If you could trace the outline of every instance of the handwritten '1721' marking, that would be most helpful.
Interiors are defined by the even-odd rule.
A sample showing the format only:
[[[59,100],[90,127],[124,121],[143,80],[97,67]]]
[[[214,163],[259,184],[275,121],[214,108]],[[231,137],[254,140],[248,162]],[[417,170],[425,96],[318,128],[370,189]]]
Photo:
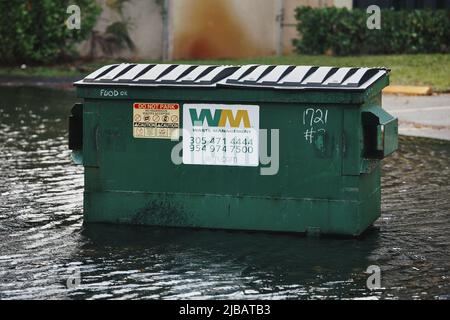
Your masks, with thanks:
[[[303,125],[310,126],[304,132],[304,138],[308,143],[312,144],[315,135],[319,132],[325,133],[326,129],[322,127],[326,126],[328,119],[328,110],[320,108],[307,108],[303,113]]]

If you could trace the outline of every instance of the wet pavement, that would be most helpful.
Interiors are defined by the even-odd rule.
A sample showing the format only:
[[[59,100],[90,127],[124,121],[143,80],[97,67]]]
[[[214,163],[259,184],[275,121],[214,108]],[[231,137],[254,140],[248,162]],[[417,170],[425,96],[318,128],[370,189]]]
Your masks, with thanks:
[[[383,95],[383,108],[399,119],[399,133],[404,135],[435,138],[439,139],[450,140],[450,94],[440,94],[442,95],[422,96]]]
[[[74,92],[31,88],[0,88],[0,244],[0,299],[188,299],[192,298],[207,299],[338,299],[396,299],[413,298],[450,299],[450,142],[423,138],[401,137],[399,151],[383,162],[382,195],[382,216],[364,236],[358,239],[310,238],[292,235],[102,225],[83,225],[82,210],[83,186],[83,168],[72,164],[67,146],[67,116],[74,101]],[[366,287],[367,269],[371,264],[381,267],[381,288],[371,291]]]

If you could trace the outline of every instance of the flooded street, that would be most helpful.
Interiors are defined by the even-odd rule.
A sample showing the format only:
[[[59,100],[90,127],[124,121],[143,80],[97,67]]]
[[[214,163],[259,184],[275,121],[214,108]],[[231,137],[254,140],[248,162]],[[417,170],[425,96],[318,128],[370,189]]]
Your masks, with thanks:
[[[292,235],[101,225],[83,226],[82,210],[83,190],[83,168],[72,164],[67,146],[67,116],[75,100],[75,92],[32,88],[0,88],[0,231],[0,299],[96,299],[107,298],[130,299],[290,299],[377,298],[392,299],[413,298],[450,299],[450,142],[423,138],[400,137],[398,152],[383,161],[382,200],[382,216],[361,239],[309,238]],[[371,264],[381,267],[381,289],[371,291],[365,286],[368,275],[365,271]]]

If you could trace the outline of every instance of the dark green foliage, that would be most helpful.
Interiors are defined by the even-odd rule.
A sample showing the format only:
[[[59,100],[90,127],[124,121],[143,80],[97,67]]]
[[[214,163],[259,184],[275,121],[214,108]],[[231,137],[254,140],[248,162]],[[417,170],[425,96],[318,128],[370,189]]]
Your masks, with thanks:
[[[91,32],[100,11],[99,7],[93,0],[79,0],[75,1],[63,0],[9,0],[0,2],[0,64],[25,63],[47,63],[71,54],[75,44],[87,38]],[[66,11],[70,4],[77,4],[81,9],[81,30],[70,30],[64,24],[70,15]]]
[[[351,10],[344,8],[320,8],[300,7],[296,9],[297,29],[300,35],[300,39],[295,39],[294,44],[298,53],[309,54],[326,54],[340,55],[373,54],[432,53],[447,53],[450,49],[450,10],[417,10],[403,11],[381,10],[381,29],[368,29],[366,25],[367,18],[371,15],[362,10],[357,9]]]

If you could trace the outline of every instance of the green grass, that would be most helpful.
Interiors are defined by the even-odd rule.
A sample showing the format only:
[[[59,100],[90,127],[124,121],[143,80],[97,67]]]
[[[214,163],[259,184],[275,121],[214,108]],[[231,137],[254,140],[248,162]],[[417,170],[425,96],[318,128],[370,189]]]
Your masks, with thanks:
[[[174,61],[174,63],[217,64],[245,64],[249,63],[268,64],[280,64],[330,66],[381,66],[391,68],[391,84],[400,85],[428,85],[432,86],[434,91],[439,92],[450,92],[450,54],[418,54],[416,55],[382,55],[339,57],[300,55],[296,56],[267,57],[231,60]],[[44,66],[28,67],[24,70],[19,67],[0,67],[0,76],[27,76],[50,77],[61,77],[85,75],[101,66],[105,64],[114,63],[119,61],[103,60],[104,61],[86,62],[79,61],[73,64],[67,64],[51,66]],[[138,61],[142,63],[157,62],[159,61]]]

